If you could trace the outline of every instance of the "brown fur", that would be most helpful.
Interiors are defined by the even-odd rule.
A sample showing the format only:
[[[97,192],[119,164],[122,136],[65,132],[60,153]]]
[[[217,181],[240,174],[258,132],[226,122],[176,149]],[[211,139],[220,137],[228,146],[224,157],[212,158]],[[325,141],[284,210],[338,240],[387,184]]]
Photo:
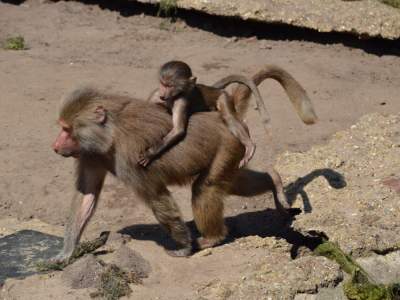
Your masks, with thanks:
[[[300,84],[285,70],[275,65],[265,65],[260,71],[255,74],[252,78],[256,86],[266,79],[270,78],[278,81],[284,89],[293,105],[297,113],[305,124],[313,124],[318,120],[312,104],[306,92]],[[245,85],[239,84],[232,92],[231,96],[233,99],[236,114],[238,118],[243,119],[248,108],[250,96],[252,91]],[[285,212],[284,208],[288,208],[288,202],[283,189],[283,183],[280,174],[275,170],[270,161],[267,164],[267,171],[270,175],[276,191],[275,203],[277,207],[281,212]],[[219,88],[223,86],[219,80],[212,86]],[[265,126],[268,135],[271,134]],[[263,118],[262,113],[260,118]],[[263,122],[264,126],[267,123]]]
[[[298,114],[305,124],[314,124],[318,119],[313,108],[313,106],[306,92],[300,84],[285,70],[275,65],[265,65],[262,69],[253,76],[252,79],[257,86],[263,81],[270,78],[278,81],[284,89]],[[251,94],[251,90],[245,85],[240,84],[232,91],[232,96],[234,100],[235,108],[239,115],[242,119],[247,110]],[[212,86],[219,87],[218,81]]]
[[[145,170],[137,164],[140,154],[167,134],[172,128],[171,117],[157,105],[115,95],[103,94],[88,88],[79,88],[66,96],[62,102],[60,112],[60,124],[63,128],[54,145],[55,152],[65,156],[80,156],[77,160],[77,193],[72,202],[71,212],[64,236],[64,249],[56,259],[64,259],[70,257],[88,221],[94,212],[107,171],[115,175],[133,190],[152,210],[159,222],[177,243],[180,249],[170,252],[171,255],[183,256],[191,254],[191,238],[178,207],[165,186],[173,184],[187,184],[192,182],[192,203],[194,220],[203,237],[198,240],[200,247],[211,247],[221,242],[225,237],[227,231],[223,219],[223,199],[227,193],[250,195],[255,192],[264,192],[263,188],[255,187],[265,185],[265,177],[257,175],[257,180],[246,181],[246,177],[236,176],[238,164],[244,152],[244,148],[223,123],[218,113],[197,113],[190,118],[185,139],[165,153]],[[273,78],[279,81],[286,90],[298,113],[305,123],[310,124],[317,120],[311,104],[304,90],[287,72],[275,66],[267,66],[252,78],[257,85],[267,78]],[[251,91],[245,85],[238,85],[232,94],[238,116],[242,117],[246,111]],[[277,192],[276,206],[284,214],[287,203],[280,175],[269,165],[269,172]],[[254,186],[254,191],[250,192],[245,190],[248,185]],[[72,150],[79,149],[79,154],[65,149],[72,146]],[[97,110],[104,119],[99,117]],[[65,135],[69,139],[67,144]]]
[[[64,238],[64,249],[57,259],[63,259],[70,256],[95,208],[107,170],[133,189],[137,196],[144,200],[152,210],[158,221],[177,243],[180,249],[169,253],[178,256],[191,254],[191,237],[181,217],[180,211],[166,187],[172,184],[186,184],[194,180],[192,201],[194,220],[203,237],[202,245],[212,246],[225,238],[226,230],[223,219],[223,199],[233,180],[243,151],[243,147],[221,121],[217,113],[198,113],[190,119],[187,137],[147,168],[142,168],[136,163],[140,153],[150,145],[158,140],[171,129],[171,117],[156,105],[121,96],[102,94],[92,89],[82,88],[74,91],[62,100],[60,118],[72,128],[71,136],[81,148],[77,162],[77,187],[78,195],[74,198],[73,207]],[[99,123],[93,113],[100,107],[106,112],[106,121]],[[56,152],[63,150],[62,141],[56,141]]]
[[[171,131],[166,135],[157,143],[145,151],[137,163],[145,167],[155,159],[161,156],[164,152],[178,143],[185,137],[188,120],[193,113],[208,111],[219,111],[222,118],[229,129],[239,140],[245,147],[245,153],[240,163],[239,167],[245,166],[251,159],[255,151],[255,145],[251,140],[246,125],[237,119],[233,101],[223,88],[232,83],[239,83],[247,85],[254,95],[263,117],[263,122],[268,122],[269,118],[263,101],[257,87],[251,79],[240,75],[232,75],[225,77],[218,82],[219,88],[204,85],[196,83],[196,78],[192,76],[192,72],[190,66],[181,61],[169,61],[160,68],[159,75],[160,84],[158,89],[151,94],[148,101],[155,103],[164,107],[172,114],[173,127]]]

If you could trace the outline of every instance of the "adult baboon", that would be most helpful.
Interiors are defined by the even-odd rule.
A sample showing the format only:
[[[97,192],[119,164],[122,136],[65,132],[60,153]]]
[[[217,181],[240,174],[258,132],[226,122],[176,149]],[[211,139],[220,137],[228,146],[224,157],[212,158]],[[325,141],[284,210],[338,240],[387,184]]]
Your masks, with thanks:
[[[244,149],[238,140],[232,135],[216,113],[198,113],[190,119],[187,137],[147,168],[141,168],[137,163],[141,154],[150,146],[157,142],[172,129],[171,117],[156,105],[121,96],[102,94],[90,88],[80,88],[67,95],[62,101],[59,118],[59,123],[62,129],[52,147],[57,153],[66,157],[71,156],[77,158],[77,195],[74,199],[64,238],[64,247],[57,259],[62,259],[70,257],[89,219],[93,213],[107,172],[112,173],[133,189],[137,196],[143,199],[152,210],[159,222],[177,243],[181,248],[168,253],[177,256],[187,256],[192,252],[191,239],[189,232],[181,217],[180,212],[166,186],[173,184],[186,184],[192,182],[192,208],[195,222],[202,236],[198,241],[200,248],[211,247],[221,242],[226,237],[226,230],[223,219],[223,198],[231,189]],[[306,123],[313,123],[316,119],[312,106],[304,90],[288,73],[277,67],[268,66],[252,78],[257,85],[266,78],[274,78],[282,84],[302,119]],[[251,91],[245,86],[239,84],[232,94],[238,116],[242,117],[246,110]],[[284,214],[287,204],[279,174],[272,167],[270,171],[278,196],[275,202],[278,209]],[[240,189],[235,181],[235,193]]]
[[[89,88],[80,88],[67,95],[62,101],[59,117],[61,131],[53,145],[55,152],[66,157],[72,156],[77,159],[76,170],[77,175],[76,186],[77,192],[65,232],[63,252],[56,259],[63,259],[70,256],[79,240],[84,228],[94,211],[107,172],[112,173],[132,189],[137,196],[144,200],[162,226],[178,244],[180,249],[168,252],[176,256],[186,256],[192,252],[190,233],[182,219],[179,209],[167,189],[167,185],[176,184],[182,185],[192,182],[192,203],[194,220],[202,236],[198,241],[201,248],[210,247],[219,243],[225,238],[227,232],[224,224],[223,213],[223,199],[230,187],[245,149],[223,123],[217,113],[198,113],[191,118],[188,127],[188,133],[185,139],[162,156],[147,168],[143,168],[137,164],[139,156],[148,146],[156,142],[172,128],[171,117],[161,108],[154,104],[126,97],[103,94]]]

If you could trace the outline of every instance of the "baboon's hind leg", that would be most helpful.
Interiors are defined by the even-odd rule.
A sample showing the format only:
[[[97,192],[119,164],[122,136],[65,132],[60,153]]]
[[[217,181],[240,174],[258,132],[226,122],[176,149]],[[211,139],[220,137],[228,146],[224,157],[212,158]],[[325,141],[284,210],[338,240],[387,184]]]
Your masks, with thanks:
[[[193,183],[192,192],[192,205],[194,220],[198,230],[201,234],[201,237],[197,240],[199,248],[203,249],[215,246],[225,239],[227,232],[224,222],[223,211],[224,208],[223,203],[223,196],[225,193],[223,189],[217,183],[210,181],[207,175],[202,175]]]
[[[224,222],[224,207],[223,200],[235,176],[238,169],[238,165],[243,155],[244,147],[236,140],[231,144],[224,144],[215,158],[209,170],[206,171],[197,178],[192,187],[192,205],[194,221],[202,237],[198,239],[198,244],[201,249],[212,247],[220,243],[225,239],[228,232]]]

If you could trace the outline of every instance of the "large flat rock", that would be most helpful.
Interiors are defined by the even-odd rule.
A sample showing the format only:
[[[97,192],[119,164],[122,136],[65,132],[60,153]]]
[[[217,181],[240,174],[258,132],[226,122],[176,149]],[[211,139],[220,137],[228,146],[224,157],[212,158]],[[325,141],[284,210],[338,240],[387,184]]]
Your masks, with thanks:
[[[385,116],[378,114],[371,114],[361,118],[359,122],[347,130],[336,133],[326,145],[315,146],[306,153],[285,153],[280,156],[278,162],[278,169],[284,177],[284,182],[292,182],[287,188],[289,199],[293,201],[293,206],[301,208],[304,212],[297,216],[293,227],[300,231],[314,231],[324,232],[346,252],[358,256],[364,256],[373,253],[383,253],[396,249],[400,243],[400,194],[396,187],[400,180],[400,169],[398,161],[400,157],[400,115]]]
[[[42,260],[46,260],[56,255],[62,248],[62,238],[55,236],[32,230],[22,230],[10,235],[0,238],[0,285],[8,278],[12,278],[25,277],[37,273],[36,267],[35,263],[36,263]]]
[[[400,38],[400,10],[384,4],[376,0],[347,1],[337,0],[328,1],[324,0],[249,0],[245,1],[237,0],[177,0],[177,6],[180,8],[197,10],[213,15],[227,16],[259,21],[267,23],[272,23],[285,24],[312,29],[322,32],[341,32],[350,33],[362,37],[378,37],[391,40]],[[161,0],[136,0],[143,3],[157,3]]]

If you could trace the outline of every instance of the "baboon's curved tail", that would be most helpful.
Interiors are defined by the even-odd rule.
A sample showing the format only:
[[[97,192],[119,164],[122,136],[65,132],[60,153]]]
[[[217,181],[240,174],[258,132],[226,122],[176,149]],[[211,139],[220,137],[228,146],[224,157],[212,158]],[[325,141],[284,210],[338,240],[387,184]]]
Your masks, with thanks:
[[[235,83],[239,83],[245,85],[254,95],[256,102],[261,118],[262,122],[265,127],[268,126],[269,120],[270,122],[270,117],[266,108],[265,104],[257,87],[254,80],[241,75],[235,75],[235,74],[223,78],[217,82],[213,84],[213,87],[220,89],[224,88],[230,84]]]
[[[300,117],[305,124],[313,124],[317,121],[317,117],[313,107],[312,103],[303,87],[285,70],[275,65],[265,65],[260,71],[255,74],[252,78],[254,82],[257,86],[264,80],[269,78],[274,79],[281,84]],[[235,108],[240,118],[243,118],[248,106],[251,91],[246,85],[239,84],[234,90],[232,94],[234,100]]]

